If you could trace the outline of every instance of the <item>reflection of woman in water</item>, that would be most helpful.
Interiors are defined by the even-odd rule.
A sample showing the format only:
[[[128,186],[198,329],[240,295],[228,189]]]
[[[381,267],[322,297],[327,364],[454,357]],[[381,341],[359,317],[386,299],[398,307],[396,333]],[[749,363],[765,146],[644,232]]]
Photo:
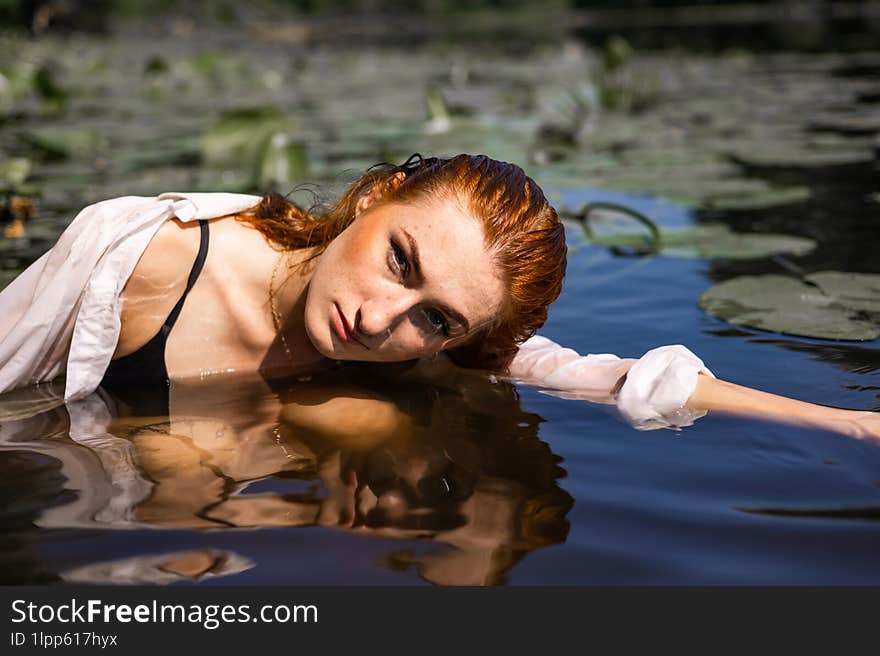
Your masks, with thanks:
[[[401,374],[334,371],[253,401],[261,393],[259,380],[210,387],[210,394],[192,393],[176,407],[176,418],[108,417],[102,427],[90,421],[86,449],[67,438],[34,440],[35,433],[84,435],[78,418],[59,408],[23,420],[6,422],[3,449],[41,451],[60,461],[68,492],[63,500],[47,500],[36,523],[42,527],[206,529],[325,526],[353,533],[408,541],[423,540],[446,545],[444,549],[403,549],[388,556],[388,564],[397,569],[412,567],[427,581],[440,584],[496,584],[504,582],[510,569],[531,550],[565,541],[572,498],[556,484],[564,473],[546,443],[536,438],[540,418],[520,408],[514,387],[448,371],[454,377],[427,385],[413,369]],[[204,550],[150,554],[79,566],[64,573],[64,579],[167,582],[240,572],[247,560]],[[252,483],[266,479],[287,480],[297,493],[241,493]]]
[[[544,323],[548,307],[561,291],[566,249],[562,227],[540,189],[519,167],[480,156],[460,156],[449,159],[413,157],[400,166],[384,165],[368,170],[331,208],[315,216],[277,195],[257,197],[225,194],[167,194],[154,198],[125,197],[84,209],[51,250],[0,293],[0,392],[66,374],[66,399],[82,399],[101,385],[118,393],[149,385],[164,389],[169,383],[219,372],[259,372],[265,377],[313,373],[341,361],[383,362],[425,360],[443,352],[459,365],[490,370],[598,400],[616,401],[623,414],[639,428],[686,425],[709,409],[761,415],[844,432],[859,437],[880,435],[880,415],[801,403],[716,380],[697,357],[681,346],[661,347],[634,361],[607,355],[581,356],[533,333]]]

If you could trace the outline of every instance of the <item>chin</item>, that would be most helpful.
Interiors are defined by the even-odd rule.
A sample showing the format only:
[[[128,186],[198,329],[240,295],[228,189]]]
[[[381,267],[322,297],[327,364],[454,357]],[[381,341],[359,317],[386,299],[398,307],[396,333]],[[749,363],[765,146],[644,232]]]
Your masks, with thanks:
[[[327,326],[323,326],[320,321],[316,322],[311,320],[311,315],[308,311],[307,306],[304,321],[304,326],[306,334],[313,347],[318,353],[324,357],[334,359],[341,359],[336,351],[333,339]]]
[[[329,317],[321,317],[316,321],[311,321],[308,315],[305,322],[305,331],[315,350],[324,357],[335,360],[363,360],[364,358],[353,357],[351,353],[346,349],[346,345],[336,338],[330,325],[328,325],[331,320]]]

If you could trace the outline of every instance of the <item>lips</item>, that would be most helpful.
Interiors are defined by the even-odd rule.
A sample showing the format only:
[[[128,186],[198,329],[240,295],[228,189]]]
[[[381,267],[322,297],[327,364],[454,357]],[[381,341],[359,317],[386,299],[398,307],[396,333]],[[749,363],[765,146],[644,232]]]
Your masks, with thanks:
[[[337,314],[334,320],[334,327],[338,336],[342,341],[359,345],[365,348],[369,348],[355,337],[345,316],[342,312],[338,304],[334,304]]]

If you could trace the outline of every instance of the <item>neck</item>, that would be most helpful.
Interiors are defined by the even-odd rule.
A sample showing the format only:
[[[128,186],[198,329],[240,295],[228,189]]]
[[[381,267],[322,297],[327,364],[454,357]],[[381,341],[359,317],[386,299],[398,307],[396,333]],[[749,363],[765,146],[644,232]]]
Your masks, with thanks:
[[[304,315],[310,280],[317,262],[317,258],[307,261],[314,251],[312,247],[283,254],[278,271],[274,293],[284,339],[277,338],[272,350],[279,351],[284,363],[284,368],[300,371],[312,369],[328,360],[316,350],[306,332]],[[289,357],[284,346],[285,339],[290,353]]]

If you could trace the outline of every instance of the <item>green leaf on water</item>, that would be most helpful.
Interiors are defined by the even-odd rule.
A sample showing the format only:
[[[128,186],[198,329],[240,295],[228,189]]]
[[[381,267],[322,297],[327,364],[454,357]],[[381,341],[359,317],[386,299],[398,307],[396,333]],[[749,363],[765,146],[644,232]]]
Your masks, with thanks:
[[[280,110],[273,106],[264,106],[226,111],[220,117],[202,136],[202,153],[206,164],[210,166],[232,166],[256,170],[260,157],[270,138],[276,133],[285,129],[287,122]]]
[[[665,232],[663,236],[663,246],[662,251],[664,255],[688,258],[710,258],[743,259],[758,258],[779,253],[794,255],[804,255],[814,250],[817,244],[813,241],[807,238],[777,233],[739,233],[731,231],[725,224],[702,224],[685,231]]]
[[[659,252],[666,256],[686,258],[708,258],[743,259],[759,258],[778,253],[794,255],[804,255],[815,249],[816,243],[808,238],[776,233],[735,233],[724,224],[701,224],[685,230],[663,230],[656,236],[645,231],[633,233],[633,222],[621,223],[621,216],[610,216],[605,220],[597,215],[589,217],[592,233],[587,232],[586,239],[590,243],[615,249],[628,248],[642,249],[650,253],[650,243],[657,244]],[[622,230],[615,233],[615,226]]]
[[[750,193],[725,195],[721,194],[709,197],[704,200],[704,205],[717,210],[731,210],[735,211],[760,210],[804,202],[811,197],[811,191],[809,187],[801,186],[794,186],[790,187],[775,188],[760,190]]]
[[[308,163],[305,148],[299,143],[292,141],[289,136],[281,131],[271,136],[263,152],[258,179],[258,184],[261,189],[278,188],[285,188],[302,181],[306,178],[308,171]]]
[[[642,213],[630,208],[613,203],[595,202],[584,205],[575,217],[581,222],[586,240],[593,243],[608,246],[617,254],[646,255],[658,252],[661,246],[661,232],[656,223]],[[643,227],[644,232],[640,234],[613,234],[615,227],[622,224],[630,228],[634,223]]]
[[[880,337],[880,274],[864,274],[827,271],[806,275],[803,280],[781,275],[740,276],[715,285],[702,294],[698,301],[699,307],[713,316],[736,325],[806,337],[841,340],[872,340]]]
[[[20,137],[26,142],[43,158],[51,160],[62,160],[80,156],[90,156],[98,150],[101,144],[101,137],[96,131],[89,129],[81,129],[66,127],[45,126],[33,128],[24,132]]]
[[[0,189],[5,190],[12,191],[22,186],[31,172],[31,161],[26,158],[11,158],[0,162]]]
[[[53,72],[49,67],[44,65],[38,69],[34,75],[33,82],[34,89],[43,102],[44,108],[48,113],[62,113],[66,110],[69,103],[69,94],[57,81]]]
[[[634,50],[627,40],[618,35],[612,35],[605,43],[600,52],[603,69],[607,71],[615,71],[630,63],[634,53]]]
[[[295,125],[274,106],[265,106],[234,110],[223,113],[216,123],[203,134],[201,142],[202,156],[207,169],[201,173],[204,180],[221,177],[221,188],[228,189],[252,190],[276,185],[285,186],[303,180],[308,168],[305,151],[301,144],[290,135],[295,132]]]
[[[158,55],[151,56],[153,57],[148,58],[144,65],[144,76],[154,76],[166,74],[170,71],[170,67],[166,59]]]

